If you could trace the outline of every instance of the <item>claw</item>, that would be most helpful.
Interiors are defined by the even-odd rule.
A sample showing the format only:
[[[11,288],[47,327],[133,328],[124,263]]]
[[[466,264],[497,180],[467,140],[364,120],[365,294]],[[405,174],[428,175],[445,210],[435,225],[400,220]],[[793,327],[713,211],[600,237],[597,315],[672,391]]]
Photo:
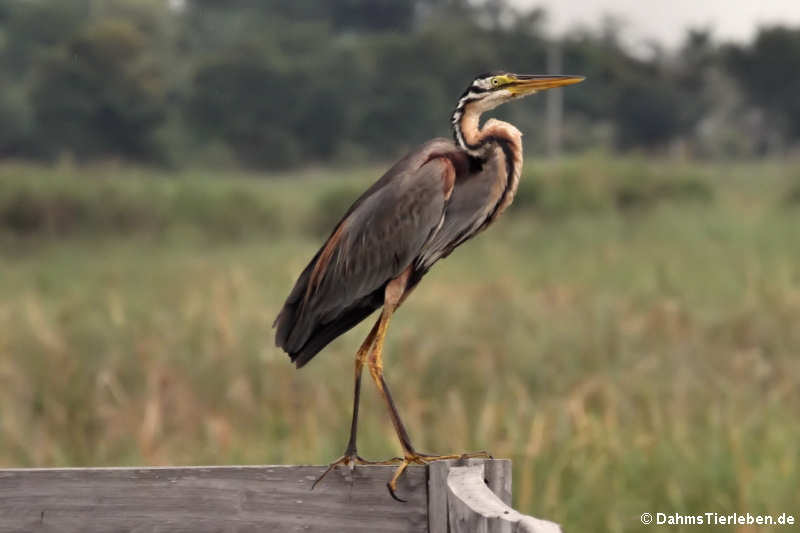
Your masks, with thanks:
[[[413,452],[408,453],[403,457],[396,457],[383,461],[369,461],[356,454],[348,454],[343,456],[331,463],[328,467],[313,483],[311,489],[312,490],[337,466],[347,466],[352,472],[356,465],[392,465],[400,463],[392,478],[387,484],[388,491],[393,499],[402,503],[407,503],[407,500],[400,498],[397,494],[397,481],[405,471],[410,464],[423,465],[439,460],[446,460],[450,459],[461,460],[479,457],[487,458],[491,459],[493,457],[485,451],[468,453],[444,455],[436,455]]]
[[[331,470],[341,462],[341,459],[335,462],[330,464],[326,470],[316,479],[312,485],[310,490],[314,491],[314,489],[321,480],[329,474]]]
[[[402,499],[398,497],[395,491],[397,489],[393,488],[391,481],[390,483],[387,483],[387,487],[392,498],[397,501],[401,503],[407,503],[407,500]]]
[[[328,467],[314,482],[310,490],[314,490],[318,483],[324,478],[337,466],[341,465],[349,467],[351,471],[354,469],[356,463],[367,463],[361,457],[355,454],[347,454],[342,456],[334,462],[330,463]]]
[[[406,456],[402,461],[402,462],[395,472],[392,478],[387,484],[390,494],[394,500],[402,503],[406,503],[408,501],[398,497],[396,493],[396,487],[397,481],[406,469],[410,463],[414,460],[411,456]]]
[[[404,461],[404,459],[400,457],[396,457],[383,461],[373,461],[367,460],[356,454],[348,454],[342,456],[333,462],[329,464],[328,468],[314,481],[310,490],[314,490],[318,483],[332,471],[336,466],[346,466],[352,471],[354,470],[356,465],[393,465]]]
[[[397,496],[396,492],[398,480],[410,464],[424,465],[439,460],[444,460],[455,459],[460,460],[477,457],[492,458],[486,451],[459,454],[443,455],[435,455],[415,452],[407,452],[404,458],[394,458],[401,461],[401,462],[387,486],[391,497],[397,501],[405,504],[407,501]]]

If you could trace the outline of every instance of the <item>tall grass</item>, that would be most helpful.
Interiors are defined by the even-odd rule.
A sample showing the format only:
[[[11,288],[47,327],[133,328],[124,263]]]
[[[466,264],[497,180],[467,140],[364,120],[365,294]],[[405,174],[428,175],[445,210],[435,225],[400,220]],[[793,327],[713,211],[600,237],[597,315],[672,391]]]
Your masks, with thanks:
[[[386,348],[386,375],[417,448],[434,453],[483,449],[514,460],[514,494],[517,507],[561,522],[567,531],[642,531],[641,512],[796,513],[800,482],[800,364],[800,210],[786,205],[795,169],[774,164],[687,166],[594,158],[557,164],[530,164],[518,206],[498,224],[435,267],[392,322]],[[117,210],[100,192],[105,186],[138,210],[153,204],[163,215],[162,229],[137,224],[122,231],[95,213],[67,232],[57,229],[20,234],[7,227],[0,268],[0,462],[6,466],[271,463],[325,463],[342,453],[350,415],[353,354],[369,323],[338,340],[299,373],[272,344],[270,325],[295,277],[320,243],[320,235],[352,198],[340,191],[363,185],[369,173],[332,172],[338,179],[214,180],[188,176],[57,176],[55,171],[12,167],[0,169],[1,206],[21,190],[45,204],[58,197],[79,198],[89,210]],[[366,386],[359,440],[361,455],[380,458],[397,454],[398,446],[377,394]],[[240,217],[236,231],[214,229],[223,214]]]

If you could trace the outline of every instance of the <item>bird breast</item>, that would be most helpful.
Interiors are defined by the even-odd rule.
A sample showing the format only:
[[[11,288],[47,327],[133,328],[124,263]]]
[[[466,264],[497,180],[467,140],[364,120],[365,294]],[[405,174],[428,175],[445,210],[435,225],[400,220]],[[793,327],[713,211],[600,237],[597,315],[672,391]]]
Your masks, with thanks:
[[[435,262],[451,253],[453,249],[479,232],[495,219],[501,209],[505,209],[506,199],[509,192],[509,180],[507,155],[499,145],[494,148],[479,170],[465,171],[456,176],[455,183],[444,213],[443,219],[438,229],[426,244],[418,262],[425,269],[430,268]]]

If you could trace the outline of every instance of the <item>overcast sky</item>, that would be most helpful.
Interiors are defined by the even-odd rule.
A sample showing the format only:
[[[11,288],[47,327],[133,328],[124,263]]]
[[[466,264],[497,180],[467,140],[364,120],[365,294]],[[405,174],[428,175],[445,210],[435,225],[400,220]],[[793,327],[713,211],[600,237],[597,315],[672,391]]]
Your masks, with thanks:
[[[543,6],[549,14],[549,27],[558,35],[576,24],[597,26],[605,13],[619,15],[626,24],[626,34],[634,44],[640,44],[642,40],[655,38],[666,45],[673,46],[681,41],[686,27],[706,26],[712,28],[717,40],[749,40],[760,25],[779,23],[798,26],[800,22],[800,0],[513,0],[521,6]]]

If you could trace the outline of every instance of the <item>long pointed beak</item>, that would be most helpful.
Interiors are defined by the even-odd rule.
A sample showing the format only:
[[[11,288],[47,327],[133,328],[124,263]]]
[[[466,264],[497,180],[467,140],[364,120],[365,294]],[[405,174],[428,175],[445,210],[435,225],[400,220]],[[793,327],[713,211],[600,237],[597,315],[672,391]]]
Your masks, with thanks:
[[[525,95],[540,91],[579,83],[585,80],[585,76],[565,75],[514,75],[514,81],[506,87],[516,95]]]

